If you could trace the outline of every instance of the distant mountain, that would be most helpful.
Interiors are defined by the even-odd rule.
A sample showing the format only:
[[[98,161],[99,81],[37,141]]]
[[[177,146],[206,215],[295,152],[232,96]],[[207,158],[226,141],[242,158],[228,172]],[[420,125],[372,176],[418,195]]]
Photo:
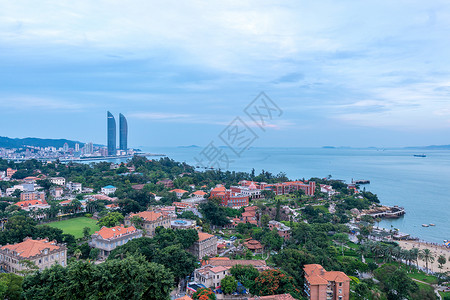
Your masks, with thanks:
[[[409,149],[426,150],[450,150],[450,145],[430,145],[428,146],[420,146],[408,147],[404,147],[404,149]]]
[[[76,143],[79,143],[81,148],[85,143],[64,139],[52,139],[30,138],[31,137],[25,138],[15,138],[1,137],[0,135],[0,147],[7,148],[18,148],[26,146],[45,147],[54,147],[58,148],[62,147],[67,142],[70,148],[74,148]]]

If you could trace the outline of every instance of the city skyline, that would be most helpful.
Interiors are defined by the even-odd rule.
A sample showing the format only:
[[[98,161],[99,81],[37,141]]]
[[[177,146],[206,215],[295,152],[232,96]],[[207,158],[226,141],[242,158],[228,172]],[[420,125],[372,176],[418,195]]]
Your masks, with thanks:
[[[362,147],[390,147],[449,144],[450,128],[450,75],[448,71],[450,42],[447,36],[450,28],[450,10],[445,1],[402,3],[387,1],[331,3],[327,1],[304,2],[288,1],[283,4],[271,1],[255,4],[250,1],[227,3],[213,1],[206,3],[135,3],[138,10],[126,4],[95,4],[81,0],[76,7],[50,1],[40,5],[26,1],[22,3],[6,2],[0,3],[0,11],[8,12],[7,16],[0,14],[0,62],[2,66],[0,100],[0,127],[8,129],[1,134],[12,137],[66,138],[104,144],[104,131],[91,128],[104,128],[104,108],[122,112],[134,130],[127,135],[131,147],[154,146],[208,145],[263,90],[283,111],[283,116],[275,120],[253,146],[311,147],[328,145]],[[201,16],[193,22],[192,15]]]

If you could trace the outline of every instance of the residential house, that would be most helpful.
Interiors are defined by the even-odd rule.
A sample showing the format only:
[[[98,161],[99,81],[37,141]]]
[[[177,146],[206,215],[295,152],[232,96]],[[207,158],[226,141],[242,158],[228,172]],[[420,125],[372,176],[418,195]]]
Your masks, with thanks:
[[[45,192],[22,192],[20,195],[20,200],[23,201],[27,201],[38,200],[45,201]]]
[[[51,177],[50,180],[51,183],[54,184],[62,186],[64,186],[66,181],[65,178],[61,177]]]
[[[161,184],[165,186],[167,188],[173,188],[174,186],[173,181],[169,179],[163,179],[165,180],[161,180],[156,183],[157,184]]]
[[[193,194],[192,192],[192,197],[195,198],[199,198],[203,199],[207,194],[206,192],[199,190],[197,192],[196,190]]]
[[[326,271],[321,265],[315,264],[304,265],[305,280],[304,291],[307,296],[308,300],[349,300],[350,290],[350,278],[345,273],[338,271]]]
[[[101,188],[101,193],[107,195],[114,194],[116,192],[117,188],[111,185],[106,186]]]
[[[259,254],[263,252],[263,247],[259,241],[250,238],[245,241],[247,242],[244,242],[244,246],[252,252],[252,253]]]
[[[232,267],[227,267],[219,266],[215,267],[208,265],[200,267],[194,271],[194,278],[195,282],[202,284],[207,287],[213,288],[213,290],[217,288],[221,285],[221,281],[225,276],[230,275],[229,270]]]
[[[186,193],[188,193],[188,191],[181,189],[175,189],[168,191],[171,192],[175,193],[178,199],[182,199],[180,198]]]
[[[226,257],[214,257],[207,260],[208,261],[203,261],[203,265],[219,266],[228,267],[232,267],[236,265],[241,265],[245,266],[250,265],[254,267],[259,271],[263,271],[269,269],[267,265],[265,260],[231,260],[230,258]]]
[[[149,237],[153,237],[155,233],[155,229],[160,226],[168,229],[171,225],[171,216],[165,216],[161,213],[156,212],[152,211],[145,211],[134,214],[128,215],[125,219],[125,226],[132,226],[131,219],[135,216],[140,217],[143,222],[143,227],[145,230],[145,236]]]
[[[50,208],[51,206],[44,200],[28,200],[24,201],[20,201],[13,204],[21,208],[26,211],[30,211],[33,210]]]
[[[102,259],[106,259],[112,251],[117,247],[125,244],[129,241],[133,239],[142,237],[143,233],[142,230],[137,229],[133,226],[127,227],[121,226],[110,227],[112,228],[103,227],[98,231],[91,235],[91,238],[89,242],[89,246],[99,249],[100,251],[99,257]]]
[[[0,248],[0,267],[2,271],[18,274],[27,268],[22,262],[26,260],[30,261],[36,265],[41,270],[48,268],[55,264],[59,264],[62,266],[67,266],[67,249],[65,245],[56,243],[56,241],[48,241],[48,239],[42,239],[34,240],[30,238],[25,238],[23,242],[10,245],[8,244]]]
[[[67,185],[67,187],[71,193],[81,193],[83,191],[82,184],[82,183],[73,182],[69,182]]]
[[[61,198],[63,196],[64,192],[63,188],[61,187],[52,187],[50,190],[50,194],[55,198]]]
[[[8,168],[7,167],[6,173],[6,177],[7,177],[11,178],[17,171],[16,169]]]
[[[190,252],[199,259],[201,259],[206,256],[210,256],[208,257],[215,256],[217,253],[217,236],[202,232],[198,232],[199,239],[195,242],[194,243],[188,250]]]
[[[272,220],[270,220],[268,225],[270,230],[276,229],[279,235],[285,239],[286,240],[288,240],[291,236],[291,229],[290,227],[283,224],[283,223]]]

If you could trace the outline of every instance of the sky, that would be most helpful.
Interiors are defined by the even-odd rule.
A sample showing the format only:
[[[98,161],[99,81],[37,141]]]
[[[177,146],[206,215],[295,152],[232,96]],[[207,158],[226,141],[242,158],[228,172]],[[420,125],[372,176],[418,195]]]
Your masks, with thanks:
[[[170,1],[101,1],[0,1],[0,136],[22,137],[64,138],[106,145],[106,112],[111,111],[117,118],[120,112],[128,118],[130,147],[205,145],[219,136],[237,116],[259,135],[253,146],[305,147],[336,146],[369,147],[392,147],[439,144],[450,144],[450,6],[447,1],[355,1],[265,1]],[[246,116],[245,109],[263,91],[280,109],[263,130]]]

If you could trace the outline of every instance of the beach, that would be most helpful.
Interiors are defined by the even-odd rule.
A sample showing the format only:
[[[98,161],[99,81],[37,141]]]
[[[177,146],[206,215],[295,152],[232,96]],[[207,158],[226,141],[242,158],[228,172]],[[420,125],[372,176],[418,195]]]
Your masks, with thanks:
[[[445,272],[450,271],[450,248],[447,248],[441,245],[419,241],[397,241],[401,248],[409,250],[415,248],[420,249],[418,250],[428,249],[434,254],[435,258],[434,262],[428,262],[428,266],[431,272]],[[439,270],[437,259],[439,255],[443,255],[446,257],[447,261],[443,268]],[[419,266],[425,269],[425,262],[419,259]]]

